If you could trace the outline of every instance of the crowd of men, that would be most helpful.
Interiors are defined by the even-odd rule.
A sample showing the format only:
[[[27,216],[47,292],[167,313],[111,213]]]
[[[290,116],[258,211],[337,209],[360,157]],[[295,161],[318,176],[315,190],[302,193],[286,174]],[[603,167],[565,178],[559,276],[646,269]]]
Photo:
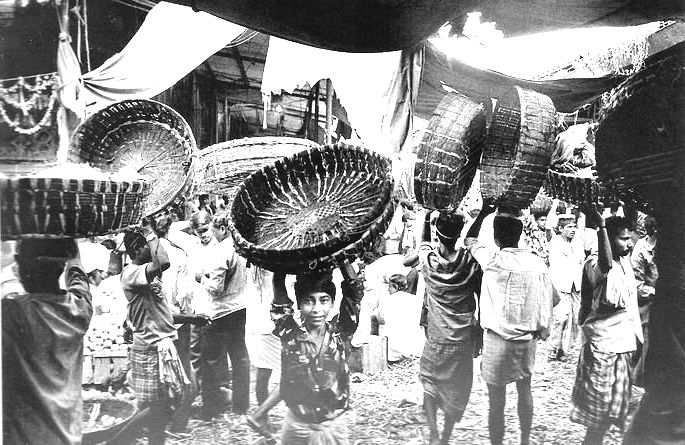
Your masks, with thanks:
[[[460,212],[425,213],[418,249],[409,235],[413,209],[406,204],[399,215],[404,229],[391,228],[382,249],[393,250],[387,241],[399,238],[406,265],[415,267],[425,281],[425,341],[418,376],[424,388],[424,406],[432,445],[448,443],[454,425],[461,420],[471,393],[474,357],[482,354],[481,375],[488,387],[489,407],[488,426],[492,445],[504,443],[506,386],[516,383],[521,444],[529,444],[534,410],[531,388],[537,341],[550,342],[550,360],[564,360],[575,343],[581,343],[570,419],[587,427],[585,444],[599,444],[610,425],[624,426],[633,382],[640,374],[639,353],[657,276],[653,260],[657,226],[651,217],[644,223],[646,234],[633,249],[633,228],[625,217],[604,217],[592,205],[558,215],[556,204],[525,221],[515,212],[485,202],[474,220]],[[128,257],[118,277],[127,303],[127,323],[132,332],[130,381],[140,408],[136,415],[109,443],[130,444],[146,427],[149,444],[164,444],[166,427],[184,430],[195,394],[201,394],[203,418],[209,420],[229,409],[238,414],[248,414],[251,363],[257,370],[256,394],[259,407],[246,419],[249,426],[272,441],[274,430],[268,421],[268,411],[283,400],[288,409],[280,436],[284,444],[348,443],[349,373],[347,363],[350,341],[359,324],[361,301],[364,294],[363,276],[343,266],[340,301],[331,272],[298,273],[289,295],[285,276],[248,266],[232,245],[226,209],[214,207],[203,197],[188,219],[166,214],[124,235],[120,245],[109,246],[113,254],[124,249]],[[3,406],[5,443],[79,443],[81,430],[80,399],[82,340],[94,311],[91,292],[103,278],[80,264],[77,244],[72,240],[24,240],[16,243],[17,282],[3,282]],[[276,390],[268,392],[272,373],[281,372]],[[443,431],[438,431],[437,410],[444,411]],[[333,307],[340,307],[332,320]]]

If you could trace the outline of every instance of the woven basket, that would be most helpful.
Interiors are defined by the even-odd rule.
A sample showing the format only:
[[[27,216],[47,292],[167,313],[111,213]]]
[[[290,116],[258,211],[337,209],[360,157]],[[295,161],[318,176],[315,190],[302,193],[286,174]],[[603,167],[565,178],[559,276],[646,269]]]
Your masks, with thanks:
[[[208,193],[232,197],[242,182],[253,172],[281,158],[286,157],[307,149],[318,147],[317,143],[307,139],[286,137],[256,137],[233,140],[213,145],[201,150],[199,166],[196,176],[198,180],[198,193]]]
[[[40,178],[33,176],[0,179],[0,191],[2,198],[2,240],[26,238],[49,237],[87,237],[107,234],[139,223],[143,215],[144,203],[149,193],[149,185],[144,181],[124,181],[120,182],[108,180],[49,178]]]
[[[486,132],[486,120],[483,106],[458,93],[449,93],[444,97],[435,110],[419,147],[414,172],[414,191],[417,202],[426,208],[437,209],[456,209],[470,188],[483,150]]]
[[[137,409],[135,404],[125,400],[113,398],[102,397],[83,401],[82,419],[83,445],[101,443],[110,439],[130,421],[136,413]],[[89,427],[88,422],[95,403],[100,405],[98,418],[107,415],[119,419],[119,422],[110,426],[101,426]]]
[[[545,186],[545,190],[552,196],[566,202],[575,204],[592,203],[607,203],[611,201],[611,193],[594,178],[576,176],[576,175],[549,170]]]
[[[194,173],[193,164],[196,153],[196,144],[190,127],[180,114],[164,104],[150,100],[136,100],[121,101],[97,112],[84,121],[77,129],[71,141],[68,158],[70,162],[86,163],[107,172],[117,171],[123,167],[131,168],[147,178],[151,188],[146,202],[145,215],[153,215],[162,211],[172,204],[179,202],[183,194],[189,191],[192,186]]]
[[[598,173],[601,180],[625,198],[637,194],[653,200],[659,192],[657,185],[667,185],[685,189],[685,122],[682,117],[685,110],[685,44],[682,43],[647,60],[645,68],[628,78],[612,92],[607,103],[600,111],[596,138]]]
[[[531,213],[547,213],[551,210],[552,202],[552,198],[545,193],[546,188],[542,187],[530,205],[529,209]]]
[[[481,192],[484,199],[488,198],[495,199],[497,203],[522,208],[528,207],[537,194],[545,179],[554,147],[556,132],[556,118],[554,105],[549,97],[530,90],[515,87],[510,95],[500,98],[495,108],[486,139],[481,162]]]
[[[363,148],[340,144],[335,144],[304,151],[280,160],[253,173],[239,187],[231,209],[231,228],[237,251],[252,263],[269,270],[295,274],[310,270],[323,270],[335,267],[335,259],[360,255],[388,227],[394,211],[392,201],[393,183],[390,160]]]

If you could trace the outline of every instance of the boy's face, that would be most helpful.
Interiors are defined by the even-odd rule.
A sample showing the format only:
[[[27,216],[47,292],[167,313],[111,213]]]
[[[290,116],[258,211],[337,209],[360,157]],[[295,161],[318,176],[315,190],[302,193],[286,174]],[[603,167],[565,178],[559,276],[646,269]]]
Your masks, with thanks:
[[[633,247],[633,243],[630,229],[623,229],[617,236],[612,239],[612,251],[616,256],[622,257],[630,254]]]
[[[299,307],[304,324],[307,329],[316,328],[320,327],[324,324],[333,305],[333,298],[325,292],[312,292],[307,296],[300,299]]]
[[[571,222],[561,227],[561,232],[560,232],[562,236],[565,240],[570,241],[574,238],[576,231],[577,226],[575,222]]]
[[[212,226],[212,230],[214,238],[219,242],[223,241],[228,235],[228,229],[223,225],[219,227]]]
[[[537,225],[540,230],[546,230],[547,216],[541,216],[536,219],[536,221]]]
[[[194,230],[195,235],[199,238],[203,246],[207,245],[213,240],[214,234],[211,228],[209,223],[200,223]]]

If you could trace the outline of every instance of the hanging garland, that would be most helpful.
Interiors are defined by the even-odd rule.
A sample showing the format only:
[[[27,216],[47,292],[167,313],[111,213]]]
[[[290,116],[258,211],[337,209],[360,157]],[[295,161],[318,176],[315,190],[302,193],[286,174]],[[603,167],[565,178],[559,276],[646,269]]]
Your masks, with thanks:
[[[20,134],[28,135],[36,133],[41,129],[50,125],[52,114],[57,97],[57,88],[55,88],[57,78],[55,73],[32,76],[36,79],[33,86],[23,77],[17,78],[15,84],[7,87],[0,85],[0,118],[14,131]],[[33,120],[29,112],[37,110],[41,110],[45,109],[45,113],[38,123],[28,128],[22,126],[22,121],[21,116],[10,118],[5,107],[6,104],[13,108],[18,109],[21,115],[27,118],[32,124]],[[45,106],[46,98],[46,94],[49,88],[53,88],[51,94]],[[13,98],[18,95],[18,99]]]

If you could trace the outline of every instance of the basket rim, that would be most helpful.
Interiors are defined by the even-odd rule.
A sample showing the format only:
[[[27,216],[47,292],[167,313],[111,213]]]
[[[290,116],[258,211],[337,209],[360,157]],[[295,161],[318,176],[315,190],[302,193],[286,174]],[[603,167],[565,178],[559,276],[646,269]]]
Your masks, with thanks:
[[[189,181],[191,187],[194,180],[195,170],[197,162],[198,152],[197,143],[191,127],[182,115],[172,107],[161,102],[151,99],[126,99],[111,104],[98,110],[83,120],[78,126],[71,137],[69,143],[68,156],[75,156],[82,160],[81,136],[85,129],[89,129],[98,119],[104,113],[116,114],[114,108],[124,105],[138,108],[144,105],[150,105],[173,116],[180,123],[180,127],[169,127],[170,133],[177,132],[182,138],[176,137],[187,156],[186,162],[190,163],[184,173],[184,180],[179,182],[171,192],[171,198],[167,202],[158,204],[155,208],[146,209],[145,212],[148,216],[162,212],[170,205],[174,203],[189,186]],[[137,121],[147,121],[153,123],[160,123],[150,117],[137,119]],[[107,129],[102,137],[109,134],[120,125],[116,127]],[[81,162],[90,166],[90,162]],[[154,192],[151,186],[150,193]]]
[[[233,236],[234,242],[237,250],[243,252],[243,256],[250,257],[268,256],[278,252],[278,256],[291,255],[296,258],[301,257],[312,256],[313,249],[324,247],[329,241],[322,242],[311,246],[294,249],[265,249],[246,239],[235,226],[234,216],[237,196],[246,192],[246,182],[254,176],[274,167],[274,162],[272,162],[249,175],[240,185],[236,191],[229,215],[229,228]],[[301,151],[282,159],[290,159],[317,151],[321,151],[328,150],[335,147],[347,150],[355,150],[360,151],[376,158],[382,163],[386,165],[387,169],[383,178],[381,178],[381,190],[388,202],[392,202],[392,191],[394,188],[394,179],[392,175],[390,159],[382,155],[372,151],[367,148],[343,143],[338,143],[315,147]],[[365,232],[349,238],[353,241],[349,245],[362,238]],[[379,215],[384,213],[382,210],[371,221],[375,221]],[[289,261],[293,263],[297,262],[293,257]],[[381,201],[383,197],[379,197],[376,201]],[[321,255],[316,255],[317,259]]]

